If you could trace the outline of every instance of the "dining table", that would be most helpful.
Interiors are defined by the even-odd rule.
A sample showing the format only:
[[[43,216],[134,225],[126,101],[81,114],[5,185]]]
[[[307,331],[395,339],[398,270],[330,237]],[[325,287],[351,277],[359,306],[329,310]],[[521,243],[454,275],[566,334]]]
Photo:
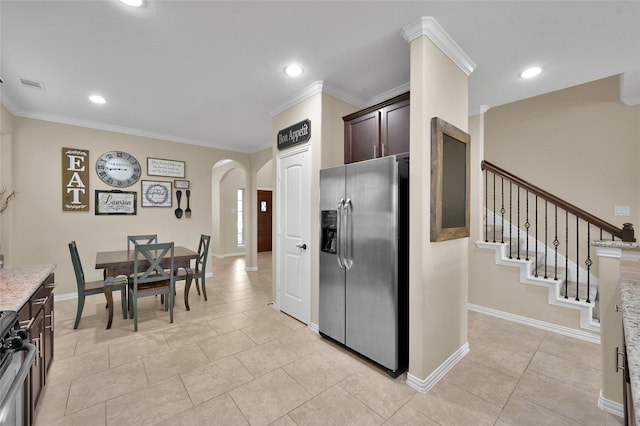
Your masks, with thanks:
[[[103,269],[105,285],[104,292],[107,302],[109,313],[109,319],[107,328],[110,328],[113,317],[113,298],[111,285],[116,281],[116,277],[123,276],[130,277],[134,272],[135,254],[135,250],[117,250],[115,251],[103,251],[97,252],[96,256],[95,269]],[[199,253],[183,246],[174,246],[174,275],[178,274],[178,269],[183,268],[186,273],[186,278],[184,294],[185,308],[189,311],[188,295],[193,277],[193,271],[191,267],[191,260],[198,258]],[[161,263],[162,267],[170,267],[170,257],[166,256]],[[138,263],[144,267],[150,266],[148,262],[145,260]],[[144,259],[141,255],[140,260]]]

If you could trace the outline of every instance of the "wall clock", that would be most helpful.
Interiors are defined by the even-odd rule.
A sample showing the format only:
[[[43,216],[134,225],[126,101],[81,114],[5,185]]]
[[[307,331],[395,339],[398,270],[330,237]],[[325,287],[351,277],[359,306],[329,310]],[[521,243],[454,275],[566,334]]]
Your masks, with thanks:
[[[141,178],[141,166],[135,157],[125,152],[119,151],[110,151],[101,155],[96,162],[96,172],[101,180],[105,183],[111,186],[120,188],[130,186],[136,183]]]

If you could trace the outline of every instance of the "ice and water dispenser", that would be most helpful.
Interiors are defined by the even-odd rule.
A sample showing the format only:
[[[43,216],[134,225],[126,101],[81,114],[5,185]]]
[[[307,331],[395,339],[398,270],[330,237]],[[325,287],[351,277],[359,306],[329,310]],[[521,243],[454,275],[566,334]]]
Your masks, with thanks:
[[[337,210],[323,210],[321,213],[321,251],[328,253],[335,254],[337,253]]]

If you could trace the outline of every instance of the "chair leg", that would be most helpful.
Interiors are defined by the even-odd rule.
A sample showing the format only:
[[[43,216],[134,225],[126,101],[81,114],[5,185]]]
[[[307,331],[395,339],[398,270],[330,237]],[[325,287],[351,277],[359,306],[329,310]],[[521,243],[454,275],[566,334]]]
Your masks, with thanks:
[[[207,296],[205,283],[205,279],[204,274],[201,278],[202,282],[202,291],[204,298],[205,301],[207,301]]]
[[[77,329],[80,321],[84,306],[85,300],[84,294],[82,295],[78,295],[77,312],[75,321],[74,325],[74,329]]]
[[[171,290],[167,296],[169,300],[168,301],[170,316],[170,323],[173,323],[173,311],[174,299],[175,297],[173,293],[175,293],[172,291]]]
[[[134,327],[134,332],[137,332],[138,330],[138,320],[137,303],[137,299],[134,297],[132,298],[133,300],[129,302],[132,304],[133,313]]]
[[[120,292],[121,294],[121,304],[123,315],[123,319],[127,319],[127,312],[128,308],[127,303],[127,290],[126,286],[122,287]]]
[[[201,294],[199,283],[199,279],[196,279],[195,282],[197,293],[198,295],[202,295]]]

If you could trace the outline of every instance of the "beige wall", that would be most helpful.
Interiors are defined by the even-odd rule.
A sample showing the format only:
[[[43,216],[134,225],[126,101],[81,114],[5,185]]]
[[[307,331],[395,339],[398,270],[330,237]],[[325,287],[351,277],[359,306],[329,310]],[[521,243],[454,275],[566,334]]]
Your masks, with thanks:
[[[484,114],[485,159],[542,188],[619,227],[625,222],[640,224],[640,191],[638,166],[640,162],[640,106],[626,106],[619,101],[619,78],[615,76],[491,109]],[[518,269],[495,265],[494,252],[479,249],[472,243],[470,249],[470,267],[469,302],[482,306],[580,330],[578,311],[551,306],[547,303],[546,288],[519,284]],[[614,204],[631,206],[631,217],[617,217],[613,215]],[[483,240],[481,232],[476,234],[474,241]],[[471,168],[481,169],[478,162]],[[594,252],[591,248],[591,256],[595,263]]]
[[[485,158],[489,161],[617,226],[629,221],[640,226],[640,174],[638,165],[640,160],[640,106],[626,106],[620,102],[619,76],[608,78],[490,109],[485,115]],[[613,210],[615,205],[627,205],[631,207],[631,217],[614,217]]]
[[[410,341],[409,374],[423,381],[467,342],[467,324],[468,238],[433,243],[430,242],[430,185],[431,144],[430,117],[440,117],[463,130],[468,129],[468,78],[428,37],[420,36],[411,42],[411,71],[410,148],[411,152],[410,173],[410,307]]]
[[[1,246],[11,241],[7,265],[56,263],[57,295],[76,292],[75,283],[67,245],[72,239],[77,241],[87,280],[101,279],[101,273],[93,269],[96,251],[126,249],[126,234],[157,233],[161,240],[196,248],[201,233],[212,233],[212,201],[211,168],[218,160],[228,158],[237,160],[246,170],[250,170],[250,156],[246,154],[140,137],[37,120],[15,117],[13,121],[12,156],[11,161],[14,186],[17,195],[9,210],[2,215],[3,231],[7,222],[11,223],[10,231],[2,234]],[[172,208],[140,208],[140,182],[127,189],[138,192],[138,210],[136,216],[94,216],[93,191],[97,189],[112,189],[100,181],[92,168],[90,178],[91,212],[63,212],[61,207],[62,163],[62,146],[90,150],[89,164],[93,165],[98,156],[109,150],[123,150],[135,156],[143,166],[143,179],[170,180],[146,175],[146,158],[150,156],[185,161],[186,165],[186,179],[190,180],[192,218],[176,219],[174,213],[176,206],[175,195]],[[187,207],[183,198],[182,208]]]
[[[344,126],[342,117],[356,110],[357,108],[320,91],[272,118],[273,164],[277,181],[277,157],[279,153],[276,142],[278,131],[306,119],[311,119],[311,138],[309,142],[311,155],[311,241],[306,244],[311,248],[306,251],[311,257],[311,324],[318,324],[319,253],[316,248],[319,247],[319,170],[328,167],[343,164],[344,140]],[[277,230],[277,185],[274,185],[273,215],[274,219],[273,251],[274,297],[278,285],[276,276],[277,270],[276,260],[278,251]]]

